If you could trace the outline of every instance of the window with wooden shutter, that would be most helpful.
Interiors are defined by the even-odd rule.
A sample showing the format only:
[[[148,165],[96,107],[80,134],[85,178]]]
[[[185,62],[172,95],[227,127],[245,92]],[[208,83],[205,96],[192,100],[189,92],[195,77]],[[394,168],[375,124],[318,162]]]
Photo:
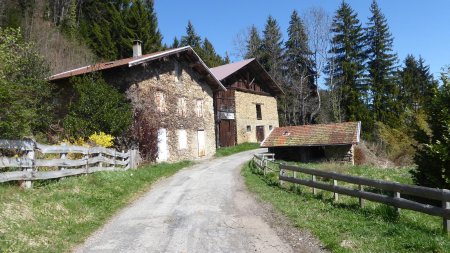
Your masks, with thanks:
[[[157,109],[158,112],[164,113],[166,110],[165,97],[163,92],[159,91],[158,90],[155,94],[155,102]]]
[[[203,117],[203,100],[196,100],[196,111],[197,117]]]
[[[179,99],[178,97],[177,106],[177,113],[179,116],[186,117],[187,115],[186,102],[186,98],[182,97],[180,97]]]

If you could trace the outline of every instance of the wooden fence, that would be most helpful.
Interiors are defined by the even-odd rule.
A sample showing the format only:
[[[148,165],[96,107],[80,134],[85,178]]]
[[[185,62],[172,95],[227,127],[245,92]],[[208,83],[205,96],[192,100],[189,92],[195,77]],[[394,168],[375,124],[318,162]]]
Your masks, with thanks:
[[[285,182],[307,186],[312,188],[313,194],[317,194],[317,189],[333,192],[335,201],[339,200],[339,194],[342,194],[359,198],[360,207],[364,208],[364,200],[368,200],[381,203],[395,207],[398,212],[402,208],[444,218],[443,219],[443,228],[445,232],[450,233],[450,190],[433,188],[402,184],[393,182],[365,178],[356,176],[305,168],[283,164],[279,164],[279,177],[280,183]],[[265,171],[268,163],[258,154],[253,160],[258,168]],[[411,197],[417,197],[428,203],[439,201],[442,205],[436,206],[434,205],[421,203],[411,199]],[[298,178],[299,173],[310,175],[310,180],[306,179]],[[338,185],[338,181],[358,186],[354,188],[342,185]],[[390,192],[390,195],[381,193],[384,191]],[[325,178],[330,180],[330,183],[324,182]],[[324,180],[318,182],[317,177],[324,179]],[[288,177],[287,171],[293,172]],[[403,198],[407,196],[410,198]]]
[[[109,149],[101,147],[89,147],[65,145],[55,145],[53,146],[40,144],[30,140],[21,141],[9,140],[0,140],[0,149],[4,150],[15,151],[24,155],[12,157],[0,157],[0,168],[8,168],[7,171],[0,172],[0,183],[11,181],[21,181],[21,186],[31,189],[33,180],[42,180],[59,178],[77,175],[86,174],[102,171],[124,170],[136,168],[137,164],[137,150],[132,150],[119,152],[113,149]],[[44,157],[49,154],[57,154],[51,159],[39,158]]]

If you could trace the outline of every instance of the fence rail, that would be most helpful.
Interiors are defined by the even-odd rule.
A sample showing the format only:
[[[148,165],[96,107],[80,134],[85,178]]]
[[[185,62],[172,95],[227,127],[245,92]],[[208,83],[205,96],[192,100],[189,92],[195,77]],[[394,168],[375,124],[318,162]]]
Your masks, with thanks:
[[[280,182],[288,182],[311,187],[313,194],[317,194],[317,189],[333,192],[335,201],[338,201],[340,193],[346,195],[359,198],[360,207],[364,208],[364,200],[368,200],[393,206],[399,212],[401,208],[411,210],[443,218],[443,228],[445,232],[450,233],[450,191],[446,189],[441,189],[409,185],[386,181],[365,178],[356,176],[299,167],[290,165],[280,164],[279,177]],[[443,204],[438,206],[418,202],[414,200],[404,198],[402,195],[418,197],[428,202],[439,201]],[[265,171],[266,162],[263,156],[257,155],[253,160],[258,168]],[[356,185],[357,189],[348,187],[342,185],[338,185],[338,181]],[[303,179],[297,177],[298,173],[309,175],[311,179]],[[384,190],[392,193],[392,196],[380,193],[378,190]],[[317,180],[317,177],[327,179],[331,179],[329,183]],[[364,187],[370,187],[372,191],[365,191]],[[292,176],[288,176],[286,171],[292,171]]]
[[[84,174],[88,174],[100,171],[126,170],[137,166],[137,150],[132,150],[119,152],[113,149],[109,149],[101,147],[88,147],[68,145],[46,145],[40,144],[31,140],[20,141],[14,140],[0,140],[0,149],[5,150],[12,150],[19,151],[25,154],[20,157],[0,157],[0,168],[18,168],[20,171],[12,171],[0,172],[0,183],[11,181],[21,181],[22,187],[31,188],[33,180],[44,180]],[[37,157],[38,152],[44,156],[48,154],[59,154],[59,158],[46,159]],[[41,171],[41,169],[47,167],[57,168],[57,170],[49,170]],[[69,159],[71,153],[74,159]]]

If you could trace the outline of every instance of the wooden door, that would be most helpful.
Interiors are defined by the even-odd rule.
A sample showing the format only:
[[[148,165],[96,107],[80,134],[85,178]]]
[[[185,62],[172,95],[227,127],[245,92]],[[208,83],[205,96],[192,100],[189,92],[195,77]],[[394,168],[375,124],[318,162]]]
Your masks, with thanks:
[[[219,143],[220,147],[226,147],[233,146],[235,145],[236,135],[235,124],[235,120],[221,120],[219,126]]]
[[[168,160],[169,154],[167,139],[167,130],[163,128],[162,128],[158,130],[158,146],[157,144],[158,150],[158,154],[157,161],[159,162],[163,162]]]
[[[258,142],[262,142],[264,139],[264,126],[256,126],[256,138]]]
[[[198,146],[198,156],[201,157],[205,156],[206,154],[205,136],[205,131],[203,130],[198,130],[197,134]]]

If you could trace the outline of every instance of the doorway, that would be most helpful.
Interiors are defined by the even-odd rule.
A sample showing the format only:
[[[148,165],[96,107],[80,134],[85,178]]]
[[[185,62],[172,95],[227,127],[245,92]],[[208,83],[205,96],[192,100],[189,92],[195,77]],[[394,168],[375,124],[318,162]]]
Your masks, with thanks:
[[[264,139],[264,126],[256,126],[256,136],[257,142],[262,142]]]

